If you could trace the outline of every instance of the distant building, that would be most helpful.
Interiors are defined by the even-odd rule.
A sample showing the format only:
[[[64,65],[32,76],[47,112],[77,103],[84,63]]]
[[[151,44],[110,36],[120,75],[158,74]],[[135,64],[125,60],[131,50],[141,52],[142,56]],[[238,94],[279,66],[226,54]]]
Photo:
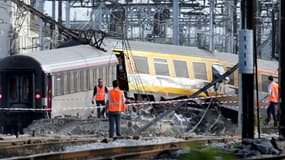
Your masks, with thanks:
[[[30,52],[34,50],[37,50],[39,41],[38,27],[35,22],[39,20],[32,17],[30,13],[23,10],[18,10],[17,5],[10,1],[0,1],[0,58],[15,54],[20,54]],[[24,0],[25,3],[30,4],[30,0]]]
[[[11,12],[11,6],[8,2],[2,1],[0,1],[0,58],[1,58],[5,57],[9,55],[10,45],[10,40],[11,22],[11,16],[10,18]]]

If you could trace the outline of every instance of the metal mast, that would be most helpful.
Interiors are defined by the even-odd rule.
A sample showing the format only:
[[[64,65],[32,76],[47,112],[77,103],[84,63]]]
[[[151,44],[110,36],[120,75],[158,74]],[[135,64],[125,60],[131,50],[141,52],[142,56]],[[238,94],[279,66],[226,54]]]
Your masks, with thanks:
[[[178,45],[179,45],[179,1],[175,0],[173,0],[173,44]]]
[[[285,25],[285,2],[284,0],[280,0],[280,22],[280,59],[279,63],[280,70],[279,68],[280,86],[280,102],[281,102],[279,106],[281,114],[280,117],[279,131],[282,137],[285,138],[285,99],[284,101],[285,93],[285,53],[285,29],[284,31]]]
[[[253,46],[254,42],[254,25],[253,18],[255,15],[255,4],[256,4],[255,0],[250,1],[243,0],[241,2],[241,29],[239,33],[239,73],[240,79],[239,83],[240,87],[239,88],[241,103],[240,109],[242,109],[241,113],[242,125],[242,138],[254,138],[254,96],[253,98],[254,92],[254,85],[253,62],[253,55],[254,51]]]

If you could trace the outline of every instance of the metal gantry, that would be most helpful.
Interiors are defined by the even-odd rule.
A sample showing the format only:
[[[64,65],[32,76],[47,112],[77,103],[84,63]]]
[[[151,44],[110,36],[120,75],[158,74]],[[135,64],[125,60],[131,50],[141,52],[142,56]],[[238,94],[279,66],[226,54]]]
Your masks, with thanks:
[[[30,2],[32,6],[39,10],[40,6],[33,5],[42,1],[46,4],[51,4],[52,7],[48,14],[54,20],[66,27],[82,31],[91,29],[104,31],[108,36],[120,38],[125,37],[131,39],[161,43],[176,44],[190,46],[196,46],[213,51],[217,50],[227,52],[236,53],[237,49],[237,32],[240,27],[240,0],[181,0],[177,1],[169,0],[121,0],[117,1],[111,0],[34,0]],[[276,1],[270,0],[261,0],[257,2],[257,11],[256,16],[257,26],[257,32],[258,54],[261,58],[265,47],[269,47],[273,44],[271,57],[278,57],[278,50],[274,50],[274,46],[278,47],[276,39],[279,31],[275,28],[278,26],[277,17],[278,9]],[[88,14],[81,21],[80,17],[71,17],[71,10],[79,14],[78,9],[85,9]]]

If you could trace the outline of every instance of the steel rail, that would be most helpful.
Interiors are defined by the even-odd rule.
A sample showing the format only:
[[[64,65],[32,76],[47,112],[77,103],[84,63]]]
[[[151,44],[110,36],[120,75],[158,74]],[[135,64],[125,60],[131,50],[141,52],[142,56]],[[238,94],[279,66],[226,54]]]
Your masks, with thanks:
[[[153,156],[157,155],[165,151],[170,151],[184,148],[185,147],[192,143],[207,144],[218,142],[223,142],[232,141],[240,138],[234,137],[221,137],[223,138],[215,137],[208,137],[204,138],[194,138],[182,141],[175,142],[171,142],[160,144],[141,145],[137,146],[125,146],[109,148],[97,149],[89,149],[77,151],[71,151],[57,152],[37,154],[26,156],[17,157],[13,157],[9,158],[10,160],[17,159],[31,159],[35,160],[40,159],[51,160],[55,159],[59,160],[92,159],[116,159],[135,158],[139,158]]]
[[[47,138],[49,139],[41,138],[43,139],[35,138],[37,139],[17,140],[10,140],[10,142],[6,141],[2,142],[0,140],[0,158],[10,157],[17,156],[25,156],[33,154],[37,154],[49,152],[56,152],[61,151],[63,147],[73,145],[79,145],[91,143],[98,142],[96,139],[88,138],[81,138],[83,139],[77,138],[61,138],[55,139],[57,138],[51,139]]]

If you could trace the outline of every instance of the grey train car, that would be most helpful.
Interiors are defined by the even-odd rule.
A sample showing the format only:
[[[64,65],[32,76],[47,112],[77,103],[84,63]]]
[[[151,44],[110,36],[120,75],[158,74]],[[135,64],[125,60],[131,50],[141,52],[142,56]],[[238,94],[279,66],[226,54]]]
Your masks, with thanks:
[[[44,118],[48,116],[54,117],[60,115],[82,115],[89,111],[86,108],[91,101],[92,91],[99,77],[105,81],[106,85],[110,86],[112,80],[116,78],[115,74],[117,59],[111,52],[104,52],[87,45],[80,45],[71,47],[43,51],[22,55],[9,56],[0,61],[0,132],[5,133],[9,133],[22,132],[22,129],[36,119]]]

